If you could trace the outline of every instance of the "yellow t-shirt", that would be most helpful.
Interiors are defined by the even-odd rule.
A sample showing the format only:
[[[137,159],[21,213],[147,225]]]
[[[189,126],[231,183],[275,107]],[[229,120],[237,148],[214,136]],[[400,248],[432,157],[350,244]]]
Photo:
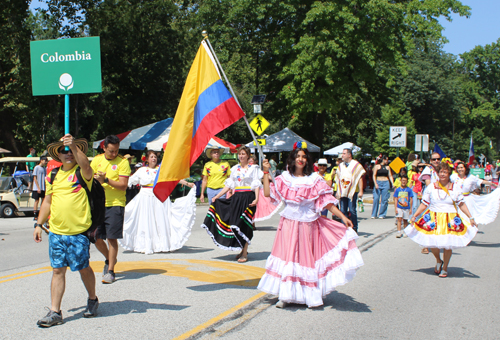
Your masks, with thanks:
[[[203,176],[207,176],[207,187],[212,189],[216,189],[223,188],[225,180],[229,177],[231,173],[230,168],[231,168],[228,162],[224,161],[220,161],[219,163],[215,163],[209,160],[204,166],[202,174]]]
[[[123,157],[124,156],[118,155],[114,160],[107,160],[104,154],[100,154],[94,158],[91,164],[92,168],[95,174],[99,171],[106,173],[106,177],[115,181],[119,181],[120,177],[129,177],[131,172],[130,166],[128,160]],[[125,207],[126,203],[126,191],[119,190],[104,182],[102,185],[105,191],[106,199],[106,207],[119,206]]]
[[[401,185],[401,181],[399,177],[397,179],[396,177],[396,181],[395,179],[393,184],[394,188],[399,188]]]
[[[332,176],[331,173],[329,173],[325,172],[324,176],[323,176],[318,172],[317,171],[318,175],[322,176],[325,181],[330,181],[332,180]]]
[[[59,235],[74,235],[79,234],[87,230],[91,224],[91,213],[87,195],[85,191],[80,184],[75,173],[79,165],[75,165],[71,170],[67,171],[59,170],[54,179],[54,183],[50,183],[50,172],[46,178],[46,195],[52,195],[52,199],[50,209],[50,231]],[[90,191],[91,189],[91,182],[84,179]]]
[[[338,170],[338,167],[337,166],[333,168],[330,174],[330,176],[333,182],[332,187],[334,192],[338,191],[337,190],[337,184],[335,179],[336,173],[334,175],[333,172]]]

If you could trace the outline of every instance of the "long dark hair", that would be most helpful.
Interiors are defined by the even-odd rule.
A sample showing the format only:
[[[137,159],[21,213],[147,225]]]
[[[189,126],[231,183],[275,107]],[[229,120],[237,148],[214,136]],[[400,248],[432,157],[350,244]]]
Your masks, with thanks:
[[[305,155],[306,155],[307,161],[306,165],[303,170],[304,175],[308,176],[308,175],[312,174],[314,170],[314,166],[312,158],[310,154],[307,149],[302,149],[298,148],[294,150],[288,155],[287,162],[287,168],[289,172],[289,173],[293,175],[295,171],[295,160],[299,151],[304,151]]]

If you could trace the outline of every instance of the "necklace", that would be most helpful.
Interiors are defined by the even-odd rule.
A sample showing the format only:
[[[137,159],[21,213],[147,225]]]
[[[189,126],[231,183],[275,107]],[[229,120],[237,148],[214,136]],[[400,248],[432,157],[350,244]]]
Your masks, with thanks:
[[[444,190],[439,187],[439,181],[438,183],[438,192],[437,190],[438,199],[441,200],[441,201],[446,199],[448,195],[445,190]],[[441,198],[440,193],[440,191],[443,191],[445,193],[444,198]],[[448,186],[449,184],[449,182],[446,186],[442,186],[445,188],[449,190]]]

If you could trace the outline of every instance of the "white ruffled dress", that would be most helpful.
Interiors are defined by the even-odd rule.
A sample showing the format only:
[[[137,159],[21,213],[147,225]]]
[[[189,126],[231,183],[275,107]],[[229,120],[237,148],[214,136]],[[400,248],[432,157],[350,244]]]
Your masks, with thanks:
[[[173,204],[168,197],[163,203],[153,194],[153,185],[158,169],[153,169],[146,167],[142,167],[133,175],[129,179],[129,186],[140,184],[141,189],[138,195],[126,205],[125,210],[123,237],[119,242],[124,249],[148,254],[173,251],[182,248],[189,237],[196,218],[196,188],[191,188],[187,196],[176,199]]]
[[[315,173],[304,177],[295,177],[285,171],[281,176],[276,177],[276,185],[271,183],[271,199],[276,200],[281,199],[285,201],[285,208],[280,212],[281,217],[271,254],[267,260],[265,273],[258,286],[260,290],[278,296],[282,302],[304,304],[310,307],[315,307],[323,304],[323,298],[338,286],[348,283],[354,278],[357,269],[363,265],[363,260],[355,242],[357,235],[351,228],[347,228],[342,224],[321,216],[321,211],[329,204],[337,204],[336,198],[332,196],[333,191],[320,176]]]
[[[481,187],[482,180],[476,176],[470,175],[464,179],[460,178],[455,181],[455,184],[460,187],[466,204],[472,216],[473,216],[477,224],[488,224],[493,222],[497,217],[500,206],[500,190],[496,189],[489,194],[485,195],[479,195],[473,194],[473,191]]]

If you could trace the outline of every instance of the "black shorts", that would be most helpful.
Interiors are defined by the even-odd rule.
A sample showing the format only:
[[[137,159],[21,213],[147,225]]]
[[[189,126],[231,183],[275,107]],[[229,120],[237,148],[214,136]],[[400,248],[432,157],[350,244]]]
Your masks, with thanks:
[[[106,207],[105,218],[104,223],[100,226],[98,228],[97,238],[105,240],[106,239],[123,239],[124,209],[126,208],[119,206],[114,206],[112,207]]]
[[[43,199],[45,196],[45,191],[41,191],[39,194],[38,191],[33,191],[32,194],[32,198],[35,200]]]

